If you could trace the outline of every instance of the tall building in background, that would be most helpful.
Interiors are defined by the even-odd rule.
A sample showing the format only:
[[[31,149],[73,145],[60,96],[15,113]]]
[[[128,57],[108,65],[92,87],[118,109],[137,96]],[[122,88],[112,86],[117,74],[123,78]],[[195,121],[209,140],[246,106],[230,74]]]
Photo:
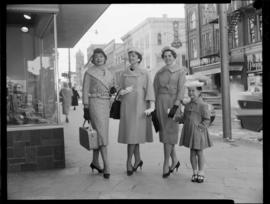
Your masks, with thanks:
[[[185,18],[168,18],[167,15],[163,15],[163,17],[159,18],[148,18],[134,28],[122,37],[123,43],[123,48],[125,52],[130,47],[136,47],[140,49],[143,53],[143,59],[141,63],[142,67],[148,69],[151,73],[152,79],[155,74],[164,64],[164,63],[161,57],[161,51],[163,47],[168,46],[172,46],[176,48],[177,54],[177,64],[183,67],[186,67],[186,49],[185,26]]]
[[[76,73],[75,82],[78,89],[80,90],[82,86],[82,81],[83,79],[82,72],[84,68],[84,55],[80,49],[76,54]],[[73,85],[74,87],[74,84]]]
[[[238,1],[232,1],[226,7],[228,23],[229,68],[232,106],[238,106],[237,102],[240,92],[247,91],[261,90],[262,82],[262,10],[256,10],[253,6],[254,0]],[[200,73],[209,76],[211,79],[211,83],[205,88],[210,89],[215,89],[220,91],[221,81],[220,47],[219,36],[219,26],[217,4],[185,4],[186,34],[188,44],[187,48],[188,54],[188,63],[191,73]]]

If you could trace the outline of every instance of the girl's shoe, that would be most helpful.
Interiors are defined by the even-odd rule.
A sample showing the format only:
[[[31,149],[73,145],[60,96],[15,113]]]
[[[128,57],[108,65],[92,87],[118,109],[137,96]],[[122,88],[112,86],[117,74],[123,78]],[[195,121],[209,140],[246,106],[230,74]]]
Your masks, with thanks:
[[[139,166],[141,170],[142,169],[143,161],[141,160],[136,167],[134,165],[133,170],[133,171],[137,171],[137,169]]]
[[[197,182],[198,180],[198,174],[193,174],[191,180],[193,182]]]
[[[95,169],[100,173],[104,172],[103,171],[103,170],[96,166],[92,163],[91,162],[90,166],[92,170],[93,173],[94,169]]]
[[[197,182],[200,183],[204,182],[204,177],[205,179],[204,175],[198,175],[198,177]]]
[[[171,174],[174,170],[175,168],[177,172],[180,165],[180,162],[178,161],[174,168],[170,169]]]

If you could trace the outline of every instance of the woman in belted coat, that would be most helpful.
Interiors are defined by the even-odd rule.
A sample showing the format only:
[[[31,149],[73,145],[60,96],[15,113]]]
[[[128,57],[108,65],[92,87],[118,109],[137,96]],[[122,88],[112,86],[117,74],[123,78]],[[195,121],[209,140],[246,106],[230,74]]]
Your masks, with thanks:
[[[136,48],[130,48],[128,52],[128,57],[130,65],[126,70],[121,73],[120,77],[120,85],[121,91],[119,92],[120,96],[121,103],[120,118],[118,140],[119,143],[127,144],[127,152],[128,152],[126,165],[127,171],[128,176],[132,175],[134,171],[136,171],[138,167],[142,168],[143,162],[141,159],[139,145],[148,142],[153,142],[152,126],[150,114],[154,109],[154,94],[153,85],[151,80],[150,75],[147,70],[141,68],[140,63],[142,60],[142,56],[141,51]],[[134,154],[135,160],[134,165],[132,165],[132,158]]]
[[[185,89],[184,84],[186,80],[185,77],[186,73],[185,70],[175,63],[177,55],[175,50],[170,47],[166,47],[162,49],[161,57],[164,61],[166,65],[159,70],[156,74],[154,78],[155,102],[157,117],[160,123],[159,139],[164,145],[164,153],[163,174],[163,178],[167,177],[176,169],[181,165],[176,155],[175,148],[175,144],[177,144],[179,132],[179,124],[174,121],[174,116],[181,114],[181,101],[183,100],[184,96]],[[169,167],[169,160],[171,156],[172,161],[172,165]]]
[[[65,116],[66,114],[66,121],[68,124],[69,120],[68,116],[69,114],[70,108],[73,94],[71,89],[68,87],[68,83],[67,82],[63,82],[63,87],[60,91],[60,94],[63,100],[62,107],[62,111]]]
[[[107,153],[109,121],[110,103],[110,97],[116,90],[114,86],[114,78],[111,72],[107,70],[107,68],[105,64],[107,57],[103,50],[99,48],[96,48],[93,53],[93,54],[89,60],[93,63],[93,66],[89,66],[87,63],[88,68],[84,75],[83,83],[83,87],[82,94],[83,94],[82,101],[84,105],[84,111],[89,111],[90,120],[92,127],[97,131],[98,137],[99,149],[93,151],[93,159],[90,165],[91,169],[96,169],[99,173],[103,172],[104,178],[110,178],[110,171]],[[104,169],[101,169],[99,162],[99,152],[100,151],[103,159]]]

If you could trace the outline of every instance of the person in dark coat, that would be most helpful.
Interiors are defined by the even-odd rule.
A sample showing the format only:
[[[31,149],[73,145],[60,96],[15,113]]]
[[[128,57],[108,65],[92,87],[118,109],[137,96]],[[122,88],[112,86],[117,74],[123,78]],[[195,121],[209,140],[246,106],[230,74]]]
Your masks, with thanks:
[[[80,97],[77,90],[76,91],[75,87],[72,87],[73,96],[72,97],[72,106],[74,106],[74,110],[76,110],[76,106],[78,106],[78,100]]]

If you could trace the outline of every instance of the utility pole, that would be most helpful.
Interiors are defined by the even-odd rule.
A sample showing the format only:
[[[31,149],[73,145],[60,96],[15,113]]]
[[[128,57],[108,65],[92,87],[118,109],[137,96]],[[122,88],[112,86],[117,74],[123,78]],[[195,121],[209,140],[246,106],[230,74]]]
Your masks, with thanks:
[[[71,88],[71,72],[70,59],[70,48],[68,48],[68,57],[69,65],[68,78],[69,82],[68,85],[69,83],[69,88]]]
[[[223,138],[229,140],[227,141],[232,141],[231,126],[231,114],[230,93],[230,88],[229,73],[228,52],[228,33],[227,16],[225,8],[225,4],[217,4],[218,6],[219,11],[220,33],[220,43],[221,65],[221,79],[222,101],[222,105],[223,127]]]

